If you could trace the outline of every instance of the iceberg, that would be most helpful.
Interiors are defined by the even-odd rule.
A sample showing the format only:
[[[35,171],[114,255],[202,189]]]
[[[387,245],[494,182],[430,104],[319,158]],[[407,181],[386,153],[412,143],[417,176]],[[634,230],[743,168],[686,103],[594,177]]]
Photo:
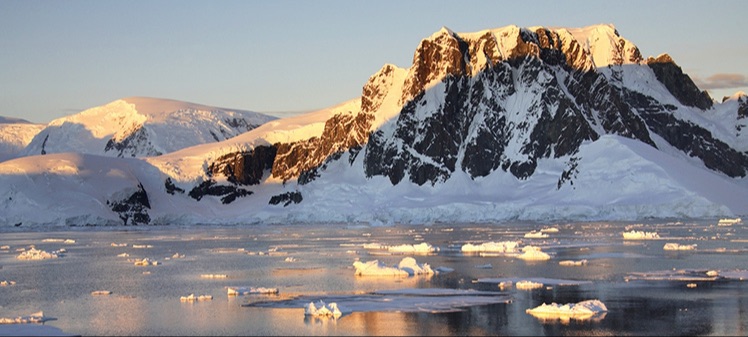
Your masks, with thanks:
[[[551,259],[550,255],[542,251],[540,247],[532,246],[526,246],[521,250],[524,252],[517,257],[524,260],[533,260],[538,261],[547,260]]]
[[[660,236],[655,232],[648,232],[632,230],[633,231],[624,232],[622,233],[624,240],[653,240],[660,239]]]
[[[393,267],[389,267],[377,260],[366,262],[356,261],[352,264],[356,270],[355,273],[356,276],[403,276],[426,275],[431,275],[437,273],[427,264],[418,264],[414,258],[410,257],[406,257],[401,260],[399,264]]]
[[[227,296],[235,296],[255,294],[278,294],[279,292],[278,288],[253,287],[227,287]]]
[[[343,313],[335,302],[328,304],[321,300],[319,300],[316,305],[312,302],[305,306],[305,315],[309,316],[320,317],[328,317],[337,318],[343,315]]]
[[[569,319],[584,320],[592,318],[597,315],[606,313],[608,310],[605,304],[599,300],[595,299],[576,303],[564,304],[558,304],[554,303],[548,304],[544,303],[536,308],[526,309],[526,313],[530,314],[538,318],[545,319],[560,319],[567,322]]]

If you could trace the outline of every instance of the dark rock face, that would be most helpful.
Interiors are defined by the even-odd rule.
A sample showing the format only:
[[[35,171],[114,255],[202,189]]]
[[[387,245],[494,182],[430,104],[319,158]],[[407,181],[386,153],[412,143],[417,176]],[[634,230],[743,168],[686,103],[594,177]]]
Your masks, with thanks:
[[[288,192],[278,195],[271,197],[269,204],[276,205],[283,203],[283,206],[286,207],[292,203],[299,204],[303,199],[303,198],[300,192],[294,191],[296,192]]]
[[[186,191],[184,189],[177,187],[171,179],[172,178],[167,178],[165,181],[165,189],[167,193],[171,195],[175,195],[177,193],[182,194]]]
[[[649,58],[646,63],[654,72],[658,80],[663,83],[670,92],[677,98],[679,102],[687,106],[697,107],[703,110],[711,108],[713,104],[711,98],[706,91],[699,91],[698,87],[693,82],[690,77],[683,73],[681,68],[673,61],[669,55],[664,54],[656,58]]]
[[[119,217],[125,226],[130,225],[146,225],[150,223],[150,217],[147,210],[151,208],[147,193],[142,184],[139,183],[138,190],[125,199],[117,201],[106,201],[111,210],[119,214]]]
[[[242,187],[243,186],[260,184],[266,172],[271,169],[276,155],[276,147],[272,146],[257,146],[252,150],[244,152],[230,153],[220,157],[210,164],[206,171],[209,178],[193,188],[188,195],[199,202],[205,196],[220,196],[223,204],[228,204],[236,200],[237,198],[251,195],[253,192]],[[230,185],[219,185],[213,177],[217,175],[221,175],[227,179]],[[165,184],[168,192],[170,190],[168,178]]]
[[[260,183],[264,175],[265,171],[270,170],[273,166],[277,151],[276,147],[272,146],[258,146],[248,152],[230,153],[218,158],[209,166],[208,170],[211,176],[218,174],[225,176],[231,183],[241,185],[256,185]]]
[[[748,96],[741,96],[739,99],[737,114],[739,119],[743,119],[747,117],[748,117]]]
[[[272,176],[286,181],[299,177],[309,171],[314,171],[330,157],[341,154],[353,148],[359,147],[366,142],[373,117],[371,114],[361,113],[356,114],[350,113],[340,113],[326,121],[323,133],[320,137],[314,137],[307,140],[293,143],[284,143],[276,144],[277,152],[276,159],[272,166]]]

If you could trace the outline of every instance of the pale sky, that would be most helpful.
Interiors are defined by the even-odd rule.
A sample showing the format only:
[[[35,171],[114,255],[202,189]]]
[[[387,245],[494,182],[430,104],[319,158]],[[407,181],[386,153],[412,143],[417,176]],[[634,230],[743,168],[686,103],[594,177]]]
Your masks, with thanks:
[[[613,23],[621,35],[636,44],[644,57],[667,53],[718,100],[739,90],[748,91],[748,38],[747,1],[437,1],[433,0],[379,1],[251,1],[132,0],[82,1],[0,0],[0,115],[21,118],[42,123],[129,96],[143,96],[173,99],[221,107],[274,113],[317,110],[360,96],[362,86],[385,62],[408,68],[419,41],[445,26],[456,32],[471,32],[514,24],[520,26],[580,27],[602,23]]]

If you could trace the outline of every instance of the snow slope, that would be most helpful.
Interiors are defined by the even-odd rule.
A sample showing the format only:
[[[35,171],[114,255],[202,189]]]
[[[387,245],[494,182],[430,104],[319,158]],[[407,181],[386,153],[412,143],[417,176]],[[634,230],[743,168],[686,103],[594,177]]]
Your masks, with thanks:
[[[34,138],[21,154],[26,155],[69,152],[77,152],[119,157],[134,157],[155,156],[198,144],[220,141],[239,135],[276,118],[254,112],[205,106],[197,104],[165,99],[138,97],[129,97],[83,111],[79,113],[54,120]]]
[[[12,118],[0,116],[0,162],[17,157],[18,155],[45,126],[41,124],[34,124],[22,119]]]

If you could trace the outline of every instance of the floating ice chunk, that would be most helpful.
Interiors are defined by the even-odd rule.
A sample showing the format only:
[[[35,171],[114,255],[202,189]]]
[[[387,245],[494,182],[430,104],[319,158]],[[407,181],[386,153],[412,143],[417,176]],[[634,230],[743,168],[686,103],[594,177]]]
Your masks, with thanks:
[[[564,260],[559,262],[559,265],[564,266],[582,266],[587,264],[588,260],[584,259],[580,260],[575,260],[577,261],[571,260]]]
[[[524,238],[548,238],[549,236],[549,235],[542,232],[533,230],[534,231],[529,232],[524,235]]]
[[[127,243],[113,243],[115,242],[111,243],[111,246],[114,247],[126,247],[127,245]]]
[[[385,250],[389,247],[388,246],[380,243],[366,243],[362,245],[364,249]]]
[[[528,280],[523,280],[515,283],[515,288],[519,290],[530,290],[542,288],[544,285],[543,283],[530,281]]]
[[[136,248],[140,249],[145,248],[151,248],[154,246],[150,245],[135,244],[131,246],[133,247],[131,248]]]
[[[54,320],[57,318],[48,317],[44,316],[43,310],[38,312],[33,313],[27,316],[21,316],[13,318],[8,318],[0,317],[0,324],[19,324],[38,323],[42,323],[50,320]]]
[[[19,259],[24,260],[38,260],[58,258],[58,254],[54,253],[50,253],[42,250],[38,250],[35,248],[31,248],[31,249],[24,251],[16,257]]]
[[[328,304],[321,300],[315,305],[313,301],[309,303],[305,308],[305,315],[317,317],[329,317],[336,318],[341,317],[343,313],[335,302]]]
[[[139,266],[145,266],[154,265],[154,266],[159,264],[158,261],[150,259],[151,258],[145,258],[141,260],[135,260],[134,265]]]
[[[253,287],[228,287],[227,292],[228,296],[235,296],[255,294],[278,294],[279,292],[278,288]]]
[[[43,239],[42,242],[54,242],[70,244],[76,243],[76,241],[72,239],[51,238],[45,238],[47,239]]]
[[[228,275],[226,274],[201,274],[201,277],[204,278],[228,278]]]
[[[204,295],[196,296],[193,294],[188,295],[190,296],[184,296],[180,297],[180,301],[182,302],[186,302],[205,301],[211,300],[214,298],[210,295]]]
[[[454,269],[452,268],[440,266],[440,267],[435,268],[434,271],[437,273],[449,273],[454,271]]]
[[[625,277],[625,281],[635,280],[658,281],[685,281],[689,282],[700,281],[714,281],[718,279],[723,278],[717,270],[700,270],[682,269],[680,270],[670,270],[646,272],[639,272],[631,273]]]
[[[687,288],[696,288],[697,286],[697,284],[695,283],[689,283],[685,286],[687,286]]]
[[[465,244],[461,247],[462,252],[485,252],[508,253],[512,253],[516,252],[518,247],[519,243],[515,241],[504,241],[500,242],[489,242],[483,243],[479,245],[474,245],[469,243]]]
[[[296,262],[297,260],[296,258],[292,257],[286,257],[284,261],[287,262]]]
[[[9,250],[10,248],[10,246],[8,245],[2,245],[4,246],[0,246],[0,250]]]
[[[178,252],[171,256],[173,257],[170,258],[176,259],[180,258],[184,258],[186,256],[183,254],[179,254]]]
[[[2,280],[4,281],[0,281],[0,286],[4,287],[8,286],[12,286],[16,284],[16,282],[14,281]]]
[[[112,294],[112,292],[107,290],[98,290],[93,292],[90,294],[95,296],[99,295],[108,295]]]
[[[430,268],[429,264],[418,264],[414,258],[410,257],[404,257],[397,266],[389,267],[377,260],[366,262],[356,261],[352,264],[356,269],[355,275],[360,276],[402,276],[425,275],[435,274],[436,272]]]
[[[117,257],[129,257],[129,254],[127,253],[120,253],[122,254],[118,254]]]
[[[525,260],[548,260],[551,258],[550,255],[542,251],[540,247],[532,246],[526,246],[522,248],[523,253],[516,257]]]
[[[537,307],[529,309],[526,309],[526,313],[530,314],[538,318],[557,318],[563,320],[567,320],[571,319],[582,320],[593,318],[594,316],[606,313],[608,311],[606,305],[599,300],[595,299],[593,300],[588,300],[577,303],[563,304],[558,304],[554,303],[548,304],[543,304]]]
[[[439,251],[439,247],[433,247],[430,243],[423,242],[419,244],[410,245],[406,244],[395,246],[390,246],[386,249],[391,252],[402,253],[430,253],[434,252]]]
[[[633,231],[624,232],[622,233],[624,240],[653,240],[660,239],[660,237],[658,233],[654,232],[646,232],[642,231],[632,230]]]
[[[666,243],[663,248],[663,250],[673,251],[686,250],[693,250],[695,249],[697,245],[696,244],[688,245],[683,245],[676,243]]]
[[[559,232],[559,229],[554,227],[546,227],[542,229],[541,228],[540,232],[545,233],[555,233]]]
[[[718,221],[718,226],[732,226],[733,224],[737,224],[742,223],[742,219],[740,218],[723,218]]]
[[[492,264],[488,263],[486,264],[480,265],[476,265],[475,268],[482,269],[493,269]]]

